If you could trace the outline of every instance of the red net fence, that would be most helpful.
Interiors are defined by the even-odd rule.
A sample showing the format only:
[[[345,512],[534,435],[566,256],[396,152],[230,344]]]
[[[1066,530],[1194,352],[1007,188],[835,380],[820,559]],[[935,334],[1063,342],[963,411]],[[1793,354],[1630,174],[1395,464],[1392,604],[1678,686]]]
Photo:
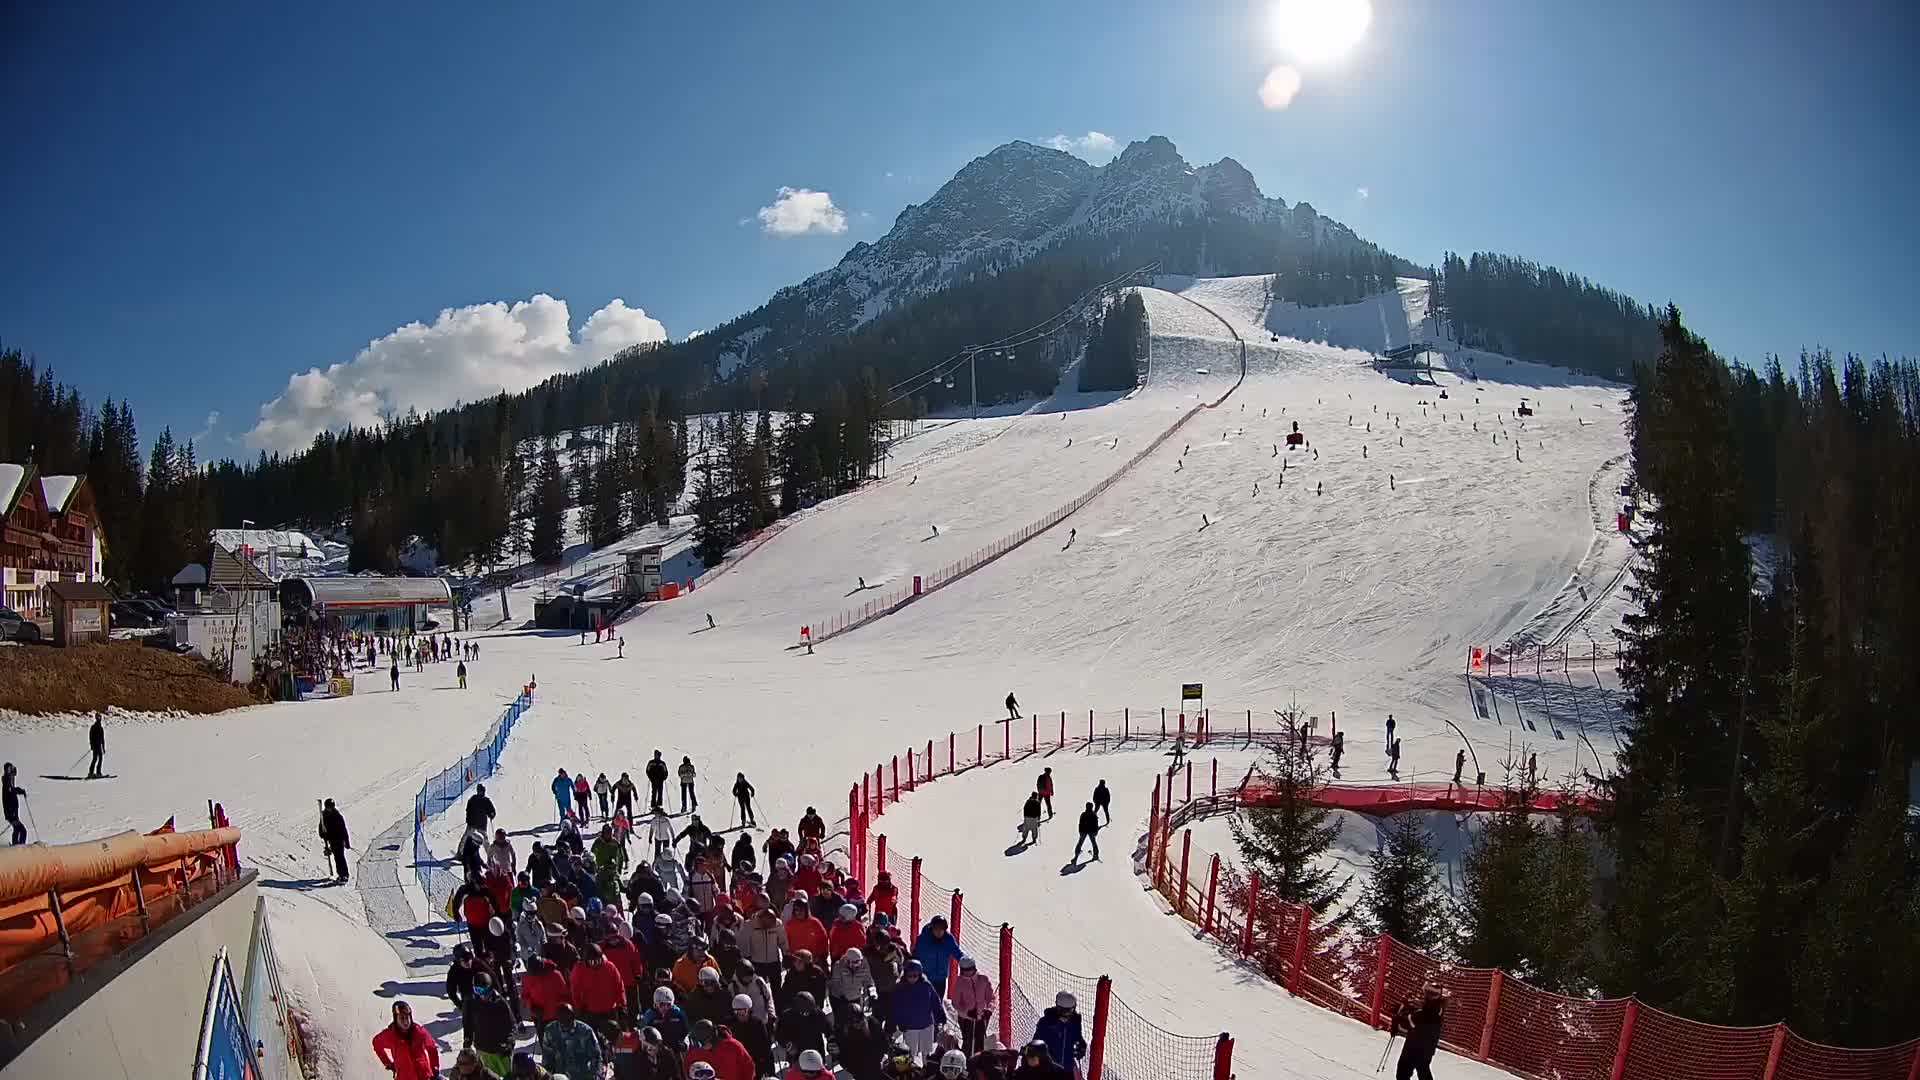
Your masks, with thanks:
[[[1208,731],[1207,714],[1188,717],[1175,710],[1127,709],[1022,717],[929,741],[878,764],[850,789],[844,852],[859,881],[870,884],[878,870],[887,870],[898,889],[901,932],[911,940],[933,916],[945,916],[963,951],[993,980],[999,1000],[992,1034],[1006,1045],[1016,1047],[1030,1041],[1042,1014],[1060,991],[1072,993],[1084,1018],[1089,1049],[1078,1073],[1089,1080],[1224,1080],[1231,1075],[1233,1040],[1225,1034],[1186,1035],[1166,1030],[1127,1004],[1108,977],[1068,971],[1049,962],[1016,938],[1013,926],[969,905],[962,891],[940,885],[925,872],[922,859],[890,849],[883,831],[885,810],[923,784],[970,770],[1041,754],[1137,740],[1159,741],[1164,723],[1169,737],[1189,739],[1194,745],[1277,737],[1277,732],[1253,730],[1254,710],[1241,710],[1248,729],[1232,728],[1231,735]]]
[[[1371,938],[1314,920],[1307,906],[1282,902],[1263,891],[1258,874],[1241,875],[1214,853],[1194,849],[1188,822],[1258,802],[1258,784],[1192,796],[1171,776],[1150,810],[1146,868],[1155,888],[1179,914],[1228,952],[1237,953],[1297,996],[1377,1027],[1385,1027],[1397,1005],[1431,981],[1451,993],[1442,1041],[1449,1050],[1524,1076],[1571,1080],[1920,1080],[1920,1039],[1873,1049],[1837,1048],[1799,1038],[1784,1023],[1741,1029],[1697,1022],[1627,998],[1597,1000],[1566,997],[1531,986],[1500,971],[1452,966],[1385,935]],[[1461,794],[1407,792],[1352,808],[1381,813],[1384,806],[1451,809],[1476,794],[1457,785],[1392,785],[1370,790],[1449,788]],[[1345,805],[1336,791],[1326,804]]]
[[[915,600],[963,578],[1049,530],[1111,488],[1201,412],[1220,407],[1246,379],[1246,357],[1242,345],[1239,378],[1216,400],[1194,405],[1114,471],[1080,495],[1038,519],[960,559],[921,575],[914,575],[910,583],[802,628],[802,639],[816,644],[889,615]]]

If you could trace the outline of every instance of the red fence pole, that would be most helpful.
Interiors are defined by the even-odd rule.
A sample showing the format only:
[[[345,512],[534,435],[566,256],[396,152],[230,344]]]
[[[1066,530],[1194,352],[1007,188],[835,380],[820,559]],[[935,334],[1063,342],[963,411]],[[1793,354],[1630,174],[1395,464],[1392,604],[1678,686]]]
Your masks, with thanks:
[[[1771,1040],[1768,1058],[1763,1072],[1761,1080],[1774,1080],[1782,1052],[1787,1031],[1784,1021],[1775,1025]]]
[[[1111,978],[1103,975],[1097,981],[1092,1036],[1090,1040],[1087,1077],[1098,1078],[1103,1074],[1111,992]]]
[[[1214,928],[1214,918],[1219,875],[1220,861],[1220,856],[1216,853],[1211,856],[1205,912],[1204,928],[1207,933],[1211,934]]]
[[[1908,1074],[1908,1080],[1920,1080],[1920,1047],[1916,1047],[1914,1058]]]
[[[849,788],[849,862],[853,864],[853,872],[862,879],[866,878],[864,867],[858,860],[859,836],[859,810],[858,806],[859,792],[858,785]]]
[[[951,776],[956,771],[955,746],[955,734],[950,731],[949,738],[949,751],[948,772]]]
[[[887,835],[883,833],[877,837],[876,860],[875,872],[877,877],[878,872],[887,869]]]
[[[910,920],[913,936],[917,940],[920,928],[922,869],[922,858],[914,855],[910,864]]]
[[[950,904],[949,925],[949,933],[958,941],[960,937],[963,912],[963,893],[956,889],[952,895]]]
[[[911,792],[914,788],[916,780],[916,774],[914,764],[914,748],[910,747],[906,750],[907,758],[907,788]]]
[[[1232,1080],[1232,1055],[1234,1043],[1228,1033],[1222,1032],[1216,1045],[1213,1076],[1213,1080]]]
[[[1244,958],[1252,952],[1253,935],[1260,888],[1260,873],[1255,870],[1250,873],[1248,889],[1245,920],[1242,930],[1240,942],[1240,952]]]
[[[1369,1018],[1370,1026],[1376,1028],[1380,1026],[1381,1011],[1390,954],[1390,937],[1384,933],[1378,937],[1376,965],[1370,1003]],[[1617,1074],[1612,1080],[1620,1080]]]
[[[1483,1062],[1488,1058],[1494,1031],[1497,1012],[1504,976],[1503,971],[1497,968],[1493,971],[1477,1057]]]
[[[1156,838],[1161,824],[1160,811],[1160,799],[1161,777],[1156,773],[1149,818],[1148,853],[1150,877],[1156,862]]]
[[[1302,982],[1307,949],[1310,938],[1313,912],[1309,906],[1302,904],[1298,906],[1298,926],[1292,952],[1290,970],[1289,992],[1295,996],[1299,995]]]
[[[1634,1028],[1639,1008],[1637,997],[1629,997],[1617,1042],[1616,1051],[1609,1075],[1610,1080],[1622,1080],[1626,1065]]]
[[[1191,846],[1191,828],[1183,830],[1183,841],[1177,910],[1181,917],[1185,917],[1185,907],[1189,878],[1189,862]]]
[[[1192,793],[1193,789],[1193,763],[1190,758],[1186,764],[1186,803],[1190,804],[1193,797]]]
[[[875,802],[875,816],[883,816],[886,802],[883,767],[877,763],[873,778]]]
[[[1003,923],[1000,928],[999,979],[997,990],[998,998],[999,1034],[1001,1046],[1010,1046],[1012,1042],[1012,1012],[1011,1008],[1013,975],[1012,964],[1014,939],[1011,925]]]

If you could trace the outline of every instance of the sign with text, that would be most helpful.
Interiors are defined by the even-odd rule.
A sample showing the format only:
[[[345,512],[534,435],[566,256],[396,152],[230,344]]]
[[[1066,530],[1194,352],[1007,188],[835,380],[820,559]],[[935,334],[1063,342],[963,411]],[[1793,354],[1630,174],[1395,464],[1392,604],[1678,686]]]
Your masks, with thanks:
[[[1182,689],[1182,701],[1194,701],[1203,700],[1202,683],[1184,683]]]

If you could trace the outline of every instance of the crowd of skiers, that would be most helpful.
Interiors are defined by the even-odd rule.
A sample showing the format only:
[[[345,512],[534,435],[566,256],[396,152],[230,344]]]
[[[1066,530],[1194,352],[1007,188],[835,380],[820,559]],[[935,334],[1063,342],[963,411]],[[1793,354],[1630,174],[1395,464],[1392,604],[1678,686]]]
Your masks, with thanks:
[[[1076,1000],[1063,991],[1019,1049],[1002,1049],[995,1038],[996,989],[937,915],[917,932],[899,925],[899,890],[883,870],[868,889],[827,857],[825,820],[810,806],[792,831],[777,827],[755,842],[752,785],[740,774],[733,785],[741,830],[732,843],[700,820],[693,763],[684,757],[677,770],[686,827],[675,830],[665,808],[666,761],[657,751],[643,772],[649,786],[648,844],[634,857],[629,842],[638,788],[624,772],[617,781],[558,771],[552,785],[561,823],[552,846],[534,841],[523,862],[505,830],[491,828],[496,811],[482,784],[468,801],[459,858],[465,881],[448,901],[448,913],[467,930],[447,974],[447,997],[461,1012],[462,1049],[450,1075],[476,1079],[614,1080],[887,1080],[893,1078],[1068,1080],[1087,1051]],[[438,1051],[397,1002],[392,1023],[373,1042],[380,1061],[402,1080],[437,1076]],[[534,1045],[516,1051],[525,1030]]]

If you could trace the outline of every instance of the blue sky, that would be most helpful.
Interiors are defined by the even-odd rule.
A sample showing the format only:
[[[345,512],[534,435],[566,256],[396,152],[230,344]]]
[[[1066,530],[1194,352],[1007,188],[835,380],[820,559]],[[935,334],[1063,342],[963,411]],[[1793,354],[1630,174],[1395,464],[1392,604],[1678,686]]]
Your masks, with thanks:
[[[1376,0],[1367,36],[1338,64],[1300,67],[1304,85],[1285,109],[1266,108],[1257,91],[1283,53],[1264,3],[1027,3],[965,3],[128,5],[116,14],[62,5],[8,5],[0,17],[6,254],[0,269],[0,341],[36,354],[91,398],[130,397],[149,440],[165,424],[220,456],[301,437],[299,422],[256,430],[265,402],[328,394],[303,416],[340,417],[442,394],[468,380],[529,378],[658,329],[678,338],[746,310],[885,229],[970,159],[1009,139],[1104,132],[1121,142],[1164,133],[1197,165],[1231,154],[1273,195],[1310,202],[1395,252],[1428,263],[1447,250],[1503,250],[1554,263],[1648,300],[1674,299],[1717,348],[1746,359],[1817,343],[1871,354],[1915,351],[1905,256],[1916,248],[1916,85],[1907,69],[1920,35],[1915,5]],[[527,301],[542,293],[564,302],[573,332],[617,296],[626,304],[596,321],[594,343],[569,339],[553,304],[493,309],[392,340],[349,388],[290,376],[351,361],[371,342],[450,307]],[[783,186],[829,193],[845,231],[775,236],[756,217]]]

